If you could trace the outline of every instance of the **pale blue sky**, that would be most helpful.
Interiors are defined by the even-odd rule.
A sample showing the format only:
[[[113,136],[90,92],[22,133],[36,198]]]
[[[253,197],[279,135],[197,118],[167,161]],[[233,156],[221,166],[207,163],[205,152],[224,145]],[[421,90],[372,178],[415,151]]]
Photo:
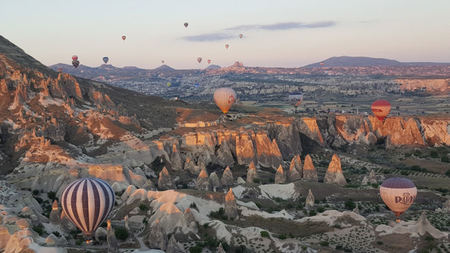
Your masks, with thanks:
[[[62,62],[70,64],[72,55],[77,54],[82,65],[96,66],[101,65],[103,56],[109,56],[111,63],[116,66],[136,66],[146,68],[153,68],[160,65],[163,58],[168,65],[178,68],[191,68],[206,67],[206,59],[212,59],[213,63],[225,66],[238,60],[249,66],[275,66],[296,67],[322,60],[329,57],[342,55],[382,57],[406,61],[425,61],[450,62],[450,0],[444,0],[311,0],[307,1],[299,0],[228,0],[224,1],[204,0],[155,1],[151,0],[76,0],[0,0],[0,34],[19,46],[43,63],[49,65]],[[198,56],[204,57],[201,65],[196,62]],[[120,39],[123,34],[128,35],[125,43]],[[238,33],[244,33],[245,39],[238,39]],[[186,30],[182,24],[189,21],[189,26]],[[231,45],[228,51],[223,46],[227,43]],[[214,40],[218,37],[224,40]]]

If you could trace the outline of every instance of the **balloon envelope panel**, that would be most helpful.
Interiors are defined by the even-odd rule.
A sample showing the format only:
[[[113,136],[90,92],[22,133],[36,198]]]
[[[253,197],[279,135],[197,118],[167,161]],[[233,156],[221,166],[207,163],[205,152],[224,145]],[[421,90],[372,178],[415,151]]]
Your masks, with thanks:
[[[221,110],[223,113],[227,113],[237,99],[237,96],[234,90],[230,88],[218,88],[214,93],[214,100],[216,104]]]

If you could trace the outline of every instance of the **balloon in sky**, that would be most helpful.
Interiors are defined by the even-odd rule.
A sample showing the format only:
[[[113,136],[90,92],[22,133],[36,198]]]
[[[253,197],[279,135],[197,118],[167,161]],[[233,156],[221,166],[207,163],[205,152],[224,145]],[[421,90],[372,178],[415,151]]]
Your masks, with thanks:
[[[188,27],[188,23],[186,21],[184,24],[185,29],[186,28]]]
[[[171,85],[171,82],[167,82],[166,86],[167,84],[167,87],[171,87],[172,83]]]
[[[126,36],[124,35],[120,38],[122,38],[122,40],[126,40]]]
[[[214,95],[213,97],[216,104],[220,109],[222,112],[226,114],[232,106],[236,100],[237,96],[234,90],[230,88],[220,88],[216,90],[215,89]]]
[[[229,44],[225,44],[225,48],[228,49],[229,48]]]
[[[72,64],[76,69],[79,65],[81,63],[77,60],[73,60],[72,63]]]
[[[74,61],[78,60],[78,56],[77,55],[73,55],[72,58],[73,62]]]
[[[207,60],[208,64],[211,64],[212,60],[211,62],[211,59],[209,59]]]
[[[161,63],[164,64],[166,62],[163,60],[161,60]]]
[[[105,64],[109,61],[109,58],[107,57],[103,57],[103,60]]]
[[[295,106],[296,107],[300,106],[303,100],[303,93],[292,93],[294,94],[289,94],[288,98],[289,102]]]
[[[394,177],[385,180],[380,187],[380,195],[384,202],[391,210],[397,217],[396,221],[400,222],[399,216],[407,210],[413,203],[416,198],[417,194],[417,188],[411,180],[405,178]]]
[[[241,34],[243,33],[239,34],[239,38],[243,39],[241,38],[243,38],[243,34]]]
[[[391,109],[391,106],[389,102],[385,100],[377,100],[372,104],[371,108],[374,115],[381,121],[383,121],[389,113]]]
[[[198,57],[197,59],[198,63],[201,63],[202,59],[202,57]]]
[[[95,178],[83,178],[75,181],[68,185],[62,193],[61,198],[61,205],[64,212],[73,224],[77,226],[86,236],[91,236],[102,222],[105,221],[114,206],[115,198],[114,192],[109,185],[109,184],[102,180]]]

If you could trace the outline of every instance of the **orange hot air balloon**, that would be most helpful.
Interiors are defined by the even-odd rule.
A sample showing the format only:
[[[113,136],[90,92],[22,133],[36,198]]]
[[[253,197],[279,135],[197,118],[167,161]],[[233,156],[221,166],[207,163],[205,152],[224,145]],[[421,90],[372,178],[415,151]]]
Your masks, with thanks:
[[[208,64],[211,64],[212,61],[209,59],[207,60]]]
[[[237,96],[234,90],[230,88],[219,88],[214,92],[214,96],[213,97],[216,104],[220,109],[222,112],[226,114],[235,102],[237,98]]]
[[[417,194],[417,188],[411,180],[405,178],[393,177],[385,180],[380,187],[380,193],[381,197],[386,205],[393,211],[397,218],[396,223],[400,222],[399,216],[407,210],[413,203],[416,198]]]
[[[372,104],[371,108],[374,115],[381,121],[383,121],[389,113],[391,109],[391,106],[389,102],[385,100],[377,100]]]
[[[124,35],[120,38],[122,38],[122,40],[126,40],[126,36]]]
[[[186,28],[188,27],[188,23],[186,21],[184,24],[185,29]]]
[[[202,59],[202,57],[198,57],[197,59],[198,63],[201,63]]]
[[[229,44],[225,44],[225,48],[228,49],[229,48]]]
[[[243,34],[239,34],[239,38],[243,39],[241,38],[243,38]]]

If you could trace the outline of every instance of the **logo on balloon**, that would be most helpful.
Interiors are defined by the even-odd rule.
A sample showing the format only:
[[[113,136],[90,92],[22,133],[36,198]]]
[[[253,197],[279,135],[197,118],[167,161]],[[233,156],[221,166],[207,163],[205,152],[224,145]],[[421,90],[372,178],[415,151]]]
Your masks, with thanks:
[[[235,100],[234,96],[230,95],[232,96],[229,96],[228,100],[228,104],[231,104],[235,102]]]
[[[405,205],[409,205],[413,203],[416,197],[417,196],[412,195],[409,193],[403,193],[403,196],[395,196],[395,203],[400,203]]]

